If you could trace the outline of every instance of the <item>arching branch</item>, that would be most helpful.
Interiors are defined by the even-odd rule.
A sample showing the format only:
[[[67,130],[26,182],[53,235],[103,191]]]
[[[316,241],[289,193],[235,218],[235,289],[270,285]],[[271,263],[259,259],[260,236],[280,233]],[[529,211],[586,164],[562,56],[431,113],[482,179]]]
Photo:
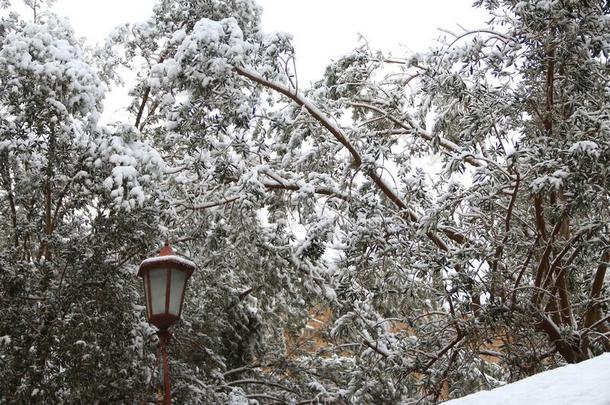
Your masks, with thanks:
[[[244,67],[236,66],[235,70],[238,75],[248,78],[256,83],[273,90],[285,96],[299,106],[305,109],[315,120],[332,134],[336,140],[344,146],[348,151],[352,159],[352,165],[356,168],[360,168],[363,162],[362,157],[358,151],[339,127],[328,117],[300,93],[294,91],[280,83],[273,82],[263,77],[256,72]],[[409,221],[418,222],[418,217],[404,202],[395,190],[385,183],[383,179],[373,170],[366,170],[366,174],[386,197],[396,205],[400,210],[404,211]],[[428,231],[426,235],[438,248],[444,251],[449,251],[448,245],[432,231]],[[455,241],[466,239],[463,235],[458,235],[456,231],[451,229],[451,234],[446,236]]]

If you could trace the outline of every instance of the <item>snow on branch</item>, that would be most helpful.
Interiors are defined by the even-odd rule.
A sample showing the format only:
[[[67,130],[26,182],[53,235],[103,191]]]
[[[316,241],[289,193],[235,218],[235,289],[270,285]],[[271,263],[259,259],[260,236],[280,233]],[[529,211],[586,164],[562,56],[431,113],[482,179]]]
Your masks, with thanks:
[[[328,117],[307,99],[299,93],[294,91],[280,83],[270,81],[251,69],[241,66],[235,66],[235,70],[238,74],[251,80],[263,86],[278,92],[287,97],[299,106],[307,110],[309,114],[333,135],[337,141],[343,145],[349,152],[353,160],[352,165],[358,168],[362,165],[363,160],[361,155],[348,139],[342,130]],[[409,220],[413,222],[417,222],[419,217],[406,205],[396,191],[386,184],[381,177],[373,170],[367,170],[366,175],[371,179],[387,198],[391,200],[399,209],[404,210]],[[438,248],[444,251],[448,251],[449,249],[446,243],[430,230],[425,234]],[[450,239],[456,241],[465,239],[451,232]]]
[[[269,81],[256,72],[236,65],[235,69],[238,74],[266,87],[270,88],[284,95],[289,98],[299,106],[304,108],[342,144],[349,151],[356,166],[362,164],[362,158],[359,153],[349,141],[341,129],[331,120],[327,117],[313,104],[299,93],[293,91],[289,88],[279,83]]]

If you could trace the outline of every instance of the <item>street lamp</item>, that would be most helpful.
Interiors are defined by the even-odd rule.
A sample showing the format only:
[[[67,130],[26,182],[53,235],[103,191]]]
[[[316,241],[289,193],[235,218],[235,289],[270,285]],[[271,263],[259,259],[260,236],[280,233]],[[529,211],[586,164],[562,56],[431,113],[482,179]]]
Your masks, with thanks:
[[[148,321],[159,329],[159,346],[163,360],[164,402],[167,405],[171,404],[171,394],[169,376],[169,368],[166,348],[171,338],[169,327],[179,320],[181,315],[186,284],[196,267],[193,262],[175,255],[170,245],[166,243],[157,257],[147,259],[142,262],[137,275],[143,278],[147,315]]]

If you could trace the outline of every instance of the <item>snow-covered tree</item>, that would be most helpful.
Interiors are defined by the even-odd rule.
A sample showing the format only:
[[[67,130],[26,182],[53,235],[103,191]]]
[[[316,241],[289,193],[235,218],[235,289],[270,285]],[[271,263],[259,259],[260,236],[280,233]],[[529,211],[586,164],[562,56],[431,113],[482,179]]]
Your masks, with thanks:
[[[171,351],[175,400],[186,403],[386,403],[435,402],[510,381],[559,364],[578,362],[610,349],[605,277],[609,260],[610,168],[609,5],[602,1],[476,1],[490,12],[489,27],[469,31],[445,32],[438,47],[419,54],[385,55],[363,45],[328,66],[323,78],[309,88],[299,86],[289,34],[262,32],[259,9],[252,0],[205,1],[161,0],[147,22],[119,27],[103,47],[86,56],[63,21],[51,15],[31,24],[12,18],[3,21],[0,78],[3,86],[0,143],[2,247],[2,304],[9,308],[0,325],[1,386],[10,401],[28,399],[90,401],[103,396],[125,402],[152,399],[154,339],[143,321],[138,288],[133,276],[139,260],[166,239],[199,265]],[[132,121],[105,127],[97,122],[105,84],[120,74],[117,63],[138,73],[130,107]]]
[[[0,401],[8,403],[32,403],[93,402],[101,398],[124,402],[136,401],[134,386],[145,385],[148,361],[142,347],[151,332],[143,319],[137,286],[124,263],[150,249],[153,235],[158,232],[158,210],[152,202],[153,191],[144,191],[148,186],[146,178],[159,173],[164,163],[154,149],[130,137],[129,128],[102,128],[98,124],[105,87],[65,20],[49,14],[31,23],[14,15],[2,20],[0,60],[0,201],[0,286],[0,303],[3,315],[0,324]]]

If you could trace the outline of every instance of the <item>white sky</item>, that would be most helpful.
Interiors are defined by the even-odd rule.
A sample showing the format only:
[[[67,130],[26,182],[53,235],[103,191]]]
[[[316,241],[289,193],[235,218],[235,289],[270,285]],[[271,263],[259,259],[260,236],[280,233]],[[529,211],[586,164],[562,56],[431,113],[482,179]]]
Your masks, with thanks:
[[[487,14],[471,7],[472,0],[312,0],[305,1],[289,0],[258,0],[263,7],[262,23],[265,31],[283,31],[293,34],[296,52],[298,73],[301,80],[309,81],[318,79],[322,74],[327,63],[353,49],[358,43],[359,34],[363,35],[373,49],[392,50],[395,56],[404,55],[405,51],[412,52],[422,51],[429,47],[440,34],[438,28],[457,30],[456,23],[472,28],[481,28]]]
[[[258,0],[263,9],[263,28],[266,32],[283,31],[293,34],[297,57],[297,67],[301,85],[320,77],[327,63],[347,52],[358,44],[358,34],[364,35],[374,49],[392,50],[396,56],[406,51],[423,51],[439,36],[438,28],[457,29],[457,23],[468,28],[481,28],[486,15],[480,10],[471,8],[472,0],[272,0]],[[93,42],[100,41],[116,26],[122,23],[144,20],[150,15],[155,0],[57,0],[54,8],[56,13],[69,17],[77,35],[86,37]]]

